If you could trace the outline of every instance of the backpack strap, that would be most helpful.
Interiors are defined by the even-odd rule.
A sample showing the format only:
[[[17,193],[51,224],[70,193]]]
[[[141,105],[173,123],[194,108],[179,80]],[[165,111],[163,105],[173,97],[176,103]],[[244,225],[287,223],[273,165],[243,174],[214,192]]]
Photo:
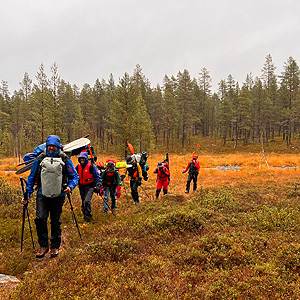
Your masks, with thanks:
[[[58,154],[58,157],[60,157],[64,163],[63,172],[63,177],[62,184],[63,182],[63,187],[69,183],[69,179],[66,166],[66,162],[70,159],[68,155],[62,151],[61,150]]]

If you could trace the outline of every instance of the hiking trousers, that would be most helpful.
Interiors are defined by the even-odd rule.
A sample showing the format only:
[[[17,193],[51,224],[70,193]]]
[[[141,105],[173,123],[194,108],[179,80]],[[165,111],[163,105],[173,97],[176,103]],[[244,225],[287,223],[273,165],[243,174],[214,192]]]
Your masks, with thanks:
[[[79,183],[79,188],[80,194],[82,201],[81,209],[85,220],[88,220],[92,218],[91,210],[92,210],[91,206],[94,187],[93,185],[80,185]]]
[[[134,203],[139,203],[138,185],[138,180],[130,180],[130,182],[131,194],[134,201]]]
[[[50,249],[59,249],[61,242],[61,225],[62,221],[61,220],[62,208],[64,203],[65,197],[63,196],[52,198],[45,197],[39,194],[38,193],[36,200],[36,217],[35,221],[38,238],[38,242],[40,246],[45,248],[49,246],[47,221],[50,213],[51,226],[51,230]]]
[[[103,212],[107,212],[108,208],[109,200],[109,195],[111,198],[111,209],[115,209],[116,207],[116,187],[114,186],[104,186],[103,189],[103,197],[105,201],[103,201]]]
[[[197,180],[198,174],[189,174],[188,177],[186,185],[186,191],[188,191],[189,193],[190,188],[190,184],[193,179],[193,190],[195,191],[197,188]]]

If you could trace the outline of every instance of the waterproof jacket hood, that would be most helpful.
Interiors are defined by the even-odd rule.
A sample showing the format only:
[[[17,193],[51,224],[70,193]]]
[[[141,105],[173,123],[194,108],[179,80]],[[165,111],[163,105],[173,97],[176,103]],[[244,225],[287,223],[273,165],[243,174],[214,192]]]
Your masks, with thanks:
[[[86,160],[85,163],[87,163],[89,159],[88,158],[88,153],[84,151],[80,153],[78,159],[79,164],[80,162],[80,158],[84,158]]]
[[[60,138],[56,135],[49,135],[46,141],[46,150],[47,156],[52,156],[56,157],[60,151],[62,149],[60,149],[62,145],[61,144]],[[50,145],[53,145],[59,148],[58,149],[58,150],[52,153],[49,152],[47,147]]]

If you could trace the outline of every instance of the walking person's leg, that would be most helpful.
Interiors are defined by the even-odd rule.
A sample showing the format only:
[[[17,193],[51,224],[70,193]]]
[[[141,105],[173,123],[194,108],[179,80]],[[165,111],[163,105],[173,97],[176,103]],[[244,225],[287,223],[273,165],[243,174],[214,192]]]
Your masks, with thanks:
[[[61,220],[62,208],[64,203],[65,197],[56,197],[58,198],[50,199],[51,203],[50,208],[51,230],[51,237],[50,241],[51,257],[54,257],[58,255],[58,251],[60,247],[61,243],[61,234],[62,230],[61,229],[61,225],[62,221]]]
[[[41,258],[48,252],[49,248],[48,234],[47,221],[49,214],[49,204],[46,198],[45,199],[42,195],[38,194],[36,198],[36,215],[35,222],[38,239],[38,242],[40,246],[40,250],[37,252],[36,256],[37,258]]]

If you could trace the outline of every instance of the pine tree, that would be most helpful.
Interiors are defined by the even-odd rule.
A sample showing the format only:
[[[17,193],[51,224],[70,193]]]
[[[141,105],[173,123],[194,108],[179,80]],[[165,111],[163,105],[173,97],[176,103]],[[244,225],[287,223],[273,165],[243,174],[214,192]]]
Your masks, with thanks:
[[[238,119],[238,130],[240,131],[244,141],[244,145],[247,145],[250,137],[250,131],[252,126],[251,113],[252,106],[252,102],[249,91],[245,86],[242,89],[240,94],[238,98],[238,107],[237,111]]]
[[[182,134],[181,145],[184,149],[185,141],[188,135],[188,131],[190,127],[194,122],[194,107],[195,101],[194,97],[193,84],[188,71],[184,69],[183,73],[179,72],[177,76],[177,83],[176,96],[181,113],[180,117],[181,117]]]
[[[90,136],[91,140],[96,138],[97,128],[96,107],[96,102],[94,96],[93,91],[89,84],[84,84],[79,97],[81,109],[82,111],[84,121],[89,127]]]
[[[202,92],[202,100],[201,98],[202,106],[202,124],[203,124],[202,128],[203,132],[202,131],[203,136],[209,136],[211,122],[210,117],[212,116],[213,110],[213,106],[211,100],[211,83],[212,81],[209,72],[206,68],[202,68],[200,73],[199,84],[200,89]]]
[[[272,108],[273,114],[271,119],[270,130],[272,135],[272,139],[274,139],[275,133],[275,126],[276,120],[280,120],[281,109],[278,109],[278,98],[277,91],[278,93],[277,77],[275,73],[276,68],[273,62],[272,56],[269,53],[266,57],[266,60],[264,66],[262,70],[262,78],[265,90],[266,90],[267,95],[267,99],[269,99],[272,103]]]
[[[30,98],[30,106],[31,124],[30,122],[31,129],[30,136],[31,134],[31,139],[35,144],[39,144],[44,143],[48,134],[50,134],[48,127],[49,122],[50,104],[51,95],[49,89],[49,82],[46,74],[44,69],[44,65],[42,63],[36,76],[37,84],[34,84],[33,91]]]
[[[58,67],[56,63],[54,63],[50,68],[52,75],[49,82],[49,89],[51,96],[49,116],[49,127],[52,133],[52,134],[59,135],[61,139],[65,138],[65,135],[63,131],[63,121],[65,113],[65,111],[63,107],[62,106],[62,100],[58,92],[61,79],[58,73]]]
[[[175,97],[174,85],[173,85],[171,80],[168,79],[168,77],[165,77],[164,82],[164,96],[163,94],[164,103],[165,119],[167,131],[167,149],[169,150],[170,145],[170,141],[171,133],[173,137],[179,125],[179,113],[178,104]]]
[[[150,142],[151,138],[149,130],[152,128],[150,120],[146,110],[145,104],[140,92],[136,85],[131,80],[128,74],[126,72],[124,76],[120,81],[117,87],[115,97],[112,102],[110,112],[106,121],[110,126],[110,133],[113,137],[118,151],[127,155],[127,140],[133,145],[135,149],[140,149],[144,146],[148,148],[152,146]]]
[[[281,80],[281,95],[284,103],[284,107],[283,111],[284,115],[284,118],[287,122],[286,139],[288,147],[291,143],[292,132],[293,130],[296,111],[295,109],[296,105],[296,97],[298,94],[300,82],[300,71],[299,67],[294,59],[290,56],[286,63],[284,65],[284,70],[280,76]]]
[[[131,132],[137,137],[137,141],[135,141],[135,144],[138,144],[140,153],[143,151],[147,151],[148,152],[151,150],[152,146],[153,137],[152,124],[149,115],[148,115],[146,106],[143,98],[141,94],[141,92],[135,101],[134,100],[136,109],[134,119],[133,117],[133,122],[131,125]]]

